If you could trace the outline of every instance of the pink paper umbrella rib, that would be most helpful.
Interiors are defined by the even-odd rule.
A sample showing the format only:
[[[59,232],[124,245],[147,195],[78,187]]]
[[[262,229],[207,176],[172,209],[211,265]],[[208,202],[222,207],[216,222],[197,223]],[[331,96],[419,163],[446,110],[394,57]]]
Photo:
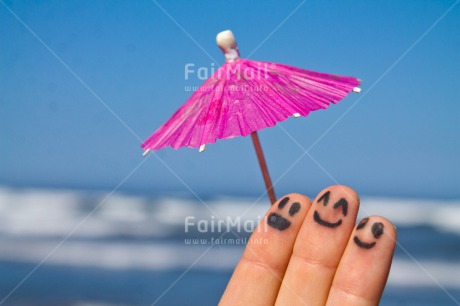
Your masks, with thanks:
[[[226,63],[215,72],[213,76],[203,83],[194,93],[183,106],[178,109],[169,120],[150,136],[141,146],[145,149],[157,150],[170,146],[175,149],[185,146],[193,148],[197,148],[204,144],[214,143],[218,139],[225,139],[241,136],[246,136],[256,131],[273,126],[293,115],[307,116],[311,111],[327,108],[332,103],[337,103],[361,83],[357,78],[321,73],[297,68],[280,64],[240,59]]]

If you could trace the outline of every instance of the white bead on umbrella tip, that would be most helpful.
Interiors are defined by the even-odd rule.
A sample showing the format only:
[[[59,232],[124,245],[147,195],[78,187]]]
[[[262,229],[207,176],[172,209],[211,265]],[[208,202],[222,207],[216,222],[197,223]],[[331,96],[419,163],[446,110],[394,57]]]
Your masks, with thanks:
[[[142,155],[145,156],[152,150],[150,149],[146,149],[143,153]]]
[[[205,151],[206,147],[206,144],[204,144],[200,146],[199,149],[199,153],[203,153],[201,152]]]
[[[354,89],[353,87],[353,92],[358,93],[362,92],[361,91],[361,88],[357,87],[355,87]]]
[[[221,32],[217,34],[216,40],[217,44],[222,51],[225,55],[226,61],[234,61],[239,58],[239,53],[237,44],[235,38],[231,30],[226,30]]]
[[[230,49],[235,49],[237,46],[235,38],[231,30],[226,30],[219,33],[218,34],[216,38],[217,45],[221,48],[224,52]]]

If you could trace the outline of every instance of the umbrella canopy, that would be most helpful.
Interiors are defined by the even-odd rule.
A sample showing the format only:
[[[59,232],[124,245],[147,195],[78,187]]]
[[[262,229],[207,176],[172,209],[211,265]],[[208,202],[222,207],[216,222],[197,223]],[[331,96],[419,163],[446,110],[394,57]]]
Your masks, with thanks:
[[[275,195],[263,153],[257,133],[258,130],[273,126],[291,116],[297,117],[306,116],[312,111],[326,108],[332,103],[336,103],[352,91],[360,93],[358,86],[360,82],[357,78],[321,73],[273,63],[254,61],[240,58],[238,48],[232,32],[227,30],[217,34],[217,43],[225,55],[226,63],[198,88],[182,107],[177,110],[170,119],[151,135],[142,145],[146,154],[151,150],[158,150],[169,146],[175,149],[182,147],[200,148],[200,152],[204,151],[206,144],[213,143],[220,139],[251,135],[262,172],[268,194],[272,205],[276,200]]]
[[[198,148],[203,145],[216,142],[217,139],[224,139],[248,135],[255,131],[274,126],[278,122],[286,120],[290,116],[306,116],[312,111],[326,108],[332,103],[337,103],[353,90],[360,91],[356,88],[360,82],[357,78],[321,73],[273,63],[248,60],[239,58],[239,53],[233,35],[229,30],[218,35],[218,43],[226,56],[227,62],[222,66],[194,92],[184,105],[179,108],[168,121],[157,130],[142,144],[142,148],[147,149],[158,150],[169,146],[175,149],[182,147]]]

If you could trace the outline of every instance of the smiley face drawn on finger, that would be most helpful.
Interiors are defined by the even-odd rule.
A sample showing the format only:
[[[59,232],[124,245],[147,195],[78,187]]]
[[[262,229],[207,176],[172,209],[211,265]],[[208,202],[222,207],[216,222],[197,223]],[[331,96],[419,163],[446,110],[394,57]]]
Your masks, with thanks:
[[[372,234],[375,239],[379,239],[382,235],[384,231],[384,227],[383,223],[379,222],[376,222],[372,225],[371,230]],[[365,249],[369,249],[373,248],[376,244],[376,241],[370,242],[365,242],[360,239],[356,234],[353,239],[356,245],[360,247]],[[369,218],[364,218],[364,219],[360,221],[360,222],[356,228],[356,232],[364,228],[367,224],[369,220]]]
[[[341,217],[338,221],[332,222],[323,219],[318,211],[319,210],[315,210],[313,215],[314,221],[321,225],[331,228],[335,228],[341,225],[342,223],[342,219]],[[346,217],[348,213],[348,203],[346,199],[345,198],[341,198],[331,207],[335,210],[339,208],[341,208],[343,216]],[[330,192],[331,191],[326,191],[317,201],[317,203],[323,202],[323,206],[325,207],[329,204]]]
[[[271,212],[273,213],[270,213],[267,220],[267,224],[272,227],[281,231],[282,231],[290,227],[291,223],[288,219],[284,217],[280,214],[275,212]],[[299,211],[301,207],[300,203],[296,202],[294,202],[290,207],[288,213],[290,217],[292,217],[299,212]],[[278,209],[281,210],[286,206],[290,199],[289,197],[285,197],[279,202],[278,207]]]

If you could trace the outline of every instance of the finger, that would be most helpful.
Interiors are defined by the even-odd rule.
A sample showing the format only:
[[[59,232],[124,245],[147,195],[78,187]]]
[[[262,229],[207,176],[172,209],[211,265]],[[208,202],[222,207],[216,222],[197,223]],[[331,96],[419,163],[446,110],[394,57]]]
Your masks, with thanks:
[[[395,247],[396,239],[396,230],[392,223],[383,217],[378,217],[374,216],[362,220],[356,227],[351,236],[334,278],[330,293],[328,298],[327,305],[360,305],[365,306],[378,305],[387,280]]]
[[[299,230],[306,215],[311,205],[311,202],[308,197],[297,194],[290,194],[274,204],[267,213],[253,233],[225,291],[219,305],[273,305],[275,301],[282,280]]]
[[[285,276],[276,302],[277,305],[325,305],[335,272],[354,226],[359,206],[359,199],[355,191],[345,186],[337,185],[325,189],[316,198],[299,232]]]

